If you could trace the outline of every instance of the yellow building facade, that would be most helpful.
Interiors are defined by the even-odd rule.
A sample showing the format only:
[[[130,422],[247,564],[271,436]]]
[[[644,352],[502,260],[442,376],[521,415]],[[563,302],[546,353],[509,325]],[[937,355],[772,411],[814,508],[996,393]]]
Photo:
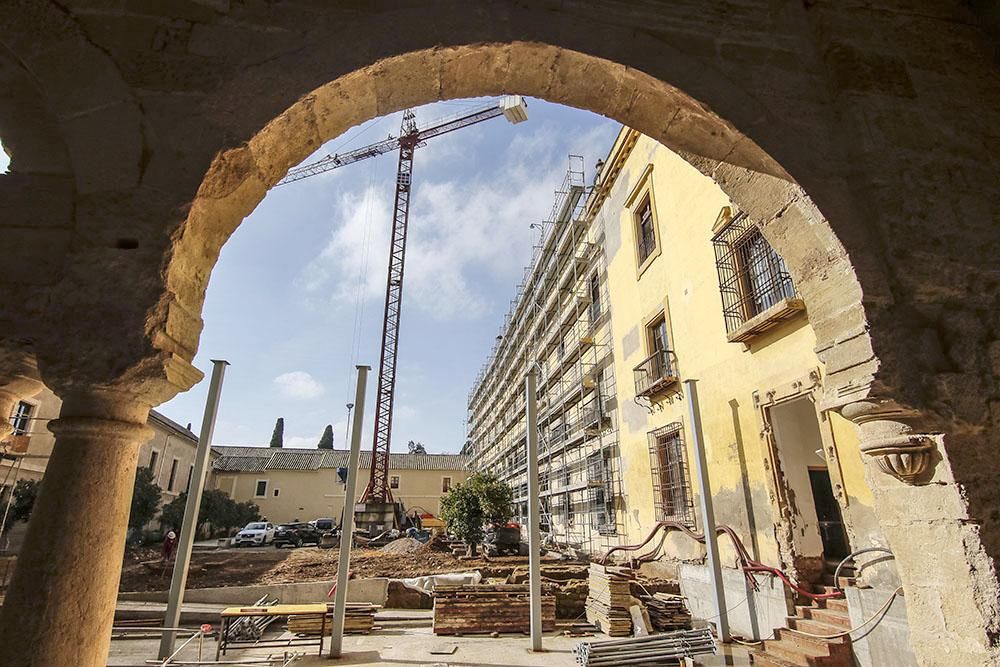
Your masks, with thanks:
[[[250,501],[258,505],[262,516],[275,523],[331,518],[339,523],[345,502],[345,485],[338,473],[338,468],[346,470],[349,454],[348,450],[315,450],[260,447],[216,446],[212,450],[219,457],[214,461],[210,484],[212,488],[221,489],[238,502]],[[441,497],[453,486],[464,481],[469,476],[464,456],[452,454],[416,454],[390,453],[389,482],[394,499],[403,503],[408,515],[415,511],[439,515]],[[359,467],[359,485],[365,484],[370,473],[371,452],[362,452]]]
[[[834,413],[823,413],[816,404],[823,383],[823,368],[814,351],[816,342],[804,308],[782,263],[755,226],[739,212],[715,183],[670,150],[633,130],[622,129],[591,196],[587,214],[603,227],[611,309],[624,495],[621,505],[626,542],[637,543],[661,520],[675,520],[701,529],[693,445],[685,380],[696,380],[716,523],[732,526],[754,558],[804,578],[816,578],[826,561],[846,556],[852,544],[865,545],[876,527],[854,426]],[[665,561],[702,558],[703,548],[691,539],[674,533],[664,546]],[[733,565],[735,554],[725,539],[721,541],[722,562]]]
[[[635,131],[624,127],[591,180],[571,169],[490,356],[469,395],[469,454],[474,468],[495,471],[515,489],[515,515],[525,521],[529,502],[526,480],[525,375],[533,368],[538,376],[539,502],[543,534],[557,543],[597,555],[614,546],[639,544],[663,521],[700,533],[704,527],[688,382],[696,386],[702,426],[701,436],[716,524],[730,527],[753,560],[781,569],[805,587],[828,580],[834,565],[855,549],[884,543],[865,476],[855,425],[819,405],[825,377],[807,311],[783,262],[756,227],[712,180],[675,153]],[[757,575],[758,591],[749,594],[733,543],[722,536],[720,548],[727,605],[741,607],[731,615],[734,631],[748,637],[766,637],[794,611],[795,597],[775,576]],[[635,553],[651,557],[655,574],[678,579],[697,617],[714,616],[705,546],[674,528]],[[866,583],[890,590],[899,583],[891,566],[866,573]],[[579,199],[565,205],[576,182]]]

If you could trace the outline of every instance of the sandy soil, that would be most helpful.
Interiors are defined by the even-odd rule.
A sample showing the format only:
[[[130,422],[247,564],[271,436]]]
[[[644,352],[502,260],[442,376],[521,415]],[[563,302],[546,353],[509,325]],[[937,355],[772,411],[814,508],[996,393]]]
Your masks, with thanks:
[[[188,588],[201,588],[264,583],[290,583],[333,579],[336,575],[339,550],[306,547],[297,549],[253,548],[194,552],[188,578]],[[487,560],[481,558],[460,560],[451,554],[421,545],[411,550],[400,549],[396,553],[373,549],[356,548],[352,551],[351,568],[357,578],[378,577],[405,578],[437,573],[481,570],[485,576],[507,576],[517,565],[526,566],[527,557],[498,557]],[[157,549],[140,549],[126,554],[120,587],[120,591],[155,591],[169,589],[171,571],[170,566],[161,563]]]

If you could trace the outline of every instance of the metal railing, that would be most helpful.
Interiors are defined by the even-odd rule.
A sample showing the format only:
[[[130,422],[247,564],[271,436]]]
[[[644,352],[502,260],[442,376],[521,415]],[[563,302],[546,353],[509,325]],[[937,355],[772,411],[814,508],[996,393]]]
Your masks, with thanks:
[[[646,396],[664,389],[678,381],[676,365],[676,357],[672,350],[658,350],[644,360],[633,369],[634,373],[635,391],[637,396]]]

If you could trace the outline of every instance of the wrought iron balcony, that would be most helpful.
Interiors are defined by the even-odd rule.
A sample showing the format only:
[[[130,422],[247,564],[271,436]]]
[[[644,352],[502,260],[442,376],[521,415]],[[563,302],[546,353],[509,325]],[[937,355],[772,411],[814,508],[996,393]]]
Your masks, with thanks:
[[[659,350],[650,356],[634,368],[634,377],[636,396],[650,396],[666,390],[679,381],[676,368],[676,358],[672,350]]]

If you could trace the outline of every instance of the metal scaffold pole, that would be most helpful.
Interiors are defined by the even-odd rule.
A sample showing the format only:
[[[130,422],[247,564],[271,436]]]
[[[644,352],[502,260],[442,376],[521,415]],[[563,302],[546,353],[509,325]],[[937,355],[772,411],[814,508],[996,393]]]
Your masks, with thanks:
[[[230,362],[223,360],[212,360],[213,368],[192,474],[192,481],[188,494],[178,543],[163,627],[176,629],[179,625],[184,592],[204,486],[210,460],[211,446],[225,371]],[[176,631],[170,630],[163,633],[159,649],[159,657],[162,661],[173,653],[176,636]]]
[[[702,426],[697,389],[697,379],[684,380],[684,393],[688,400],[689,408],[690,427],[695,454],[697,479],[699,484],[702,524],[712,585],[714,589],[714,599],[717,617],[717,632],[720,642],[728,642],[730,638],[728,616],[723,585],[713,501],[710,483],[706,452],[702,435]]]
[[[537,370],[533,365],[525,379],[525,388],[528,489],[529,560],[530,618],[530,628],[533,651],[542,651],[541,583],[540,578],[540,524],[539,501],[538,454]]]
[[[349,503],[352,508],[356,498],[361,439],[363,426],[367,377],[370,370],[369,366],[357,365],[358,371],[350,450],[344,500],[345,506],[341,527],[338,569],[329,657],[336,658],[341,656],[348,587],[348,580],[355,516],[353,511],[348,511]]]

